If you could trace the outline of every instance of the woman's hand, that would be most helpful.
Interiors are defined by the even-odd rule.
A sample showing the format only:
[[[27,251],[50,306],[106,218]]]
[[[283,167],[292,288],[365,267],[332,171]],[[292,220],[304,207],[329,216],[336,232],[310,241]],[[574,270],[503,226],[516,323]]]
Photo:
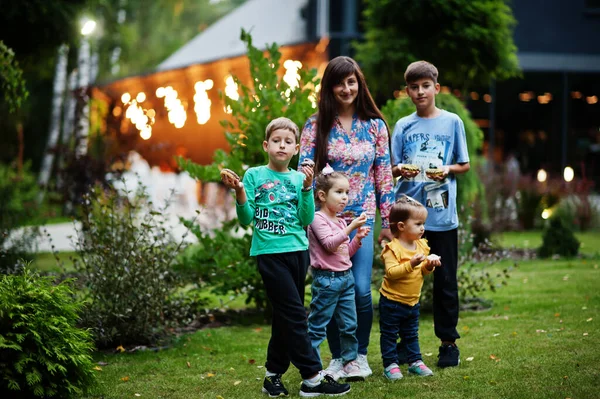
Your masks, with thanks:
[[[378,240],[379,244],[384,245],[383,242],[383,241],[390,242],[392,241],[394,237],[389,228],[385,229],[382,228],[379,235]]]

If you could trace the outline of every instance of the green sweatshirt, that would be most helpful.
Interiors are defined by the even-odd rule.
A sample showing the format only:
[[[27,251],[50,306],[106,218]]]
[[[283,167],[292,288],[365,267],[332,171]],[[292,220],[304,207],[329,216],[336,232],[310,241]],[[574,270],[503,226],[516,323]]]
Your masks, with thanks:
[[[250,225],[254,220],[254,230],[250,252],[251,256],[299,251],[308,249],[308,240],[304,228],[313,221],[315,210],[313,190],[306,192],[302,191],[304,177],[302,173],[290,169],[286,172],[276,172],[265,166],[249,168],[242,179],[247,197],[246,203],[242,205],[236,203],[236,210],[240,223],[244,225]]]

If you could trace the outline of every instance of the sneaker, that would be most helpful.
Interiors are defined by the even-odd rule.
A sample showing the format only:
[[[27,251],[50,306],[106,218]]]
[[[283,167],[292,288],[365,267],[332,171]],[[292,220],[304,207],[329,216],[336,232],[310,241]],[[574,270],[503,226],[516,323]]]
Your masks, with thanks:
[[[273,376],[266,376],[264,380],[263,385],[262,392],[267,394],[271,397],[285,397],[289,395],[288,391],[284,386],[281,379],[282,375],[281,374],[277,374]]]
[[[420,376],[433,376],[433,372],[421,361],[423,360],[418,360],[410,365],[408,369],[409,374],[414,374]]]
[[[372,375],[372,371],[368,363],[367,357],[366,355],[358,354],[356,361],[358,364],[361,370],[362,376],[363,374],[365,378],[371,375]]]
[[[399,365],[408,364],[408,355],[407,350],[405,345],[404,345],[402,340],[401,340],[397,343],[396,348],[398,360],[397,364]]]
[[[313,387],[310,387],[303,382],[300,389],[300,397],[316,397],[322,395],[335,396],[339,396],[344,395],[350,391],[350,385],[345,383],[346,384],[341,384],[335,381],[331,375],[325,374],[319,384]]]
[[[361,369],[356,361],[349,362],[338,372],[337,377],[333,376],[336,381],[341,377],[347,381],[353,381],[364,380],[366,376],[364,375],[364,371]]]
[[[392,363],[384,369],[384,375],[388,380],[392,380],[392,381],[401,379],[404,377],[403,376],[399,367],[396,363]]]
[[[455,344],[444,344],[439,347],[438,361],[437,366],[441,368],[458,366],[460,362],[459,356],[460,352],[458,348]]]
[[[343,360],[340,358],[336,358],[332,359],[328,367],[324,371],[324,373],[331,375],[336,381],[339,377],[339,375],[343,368],[344,364],[343,365]]]

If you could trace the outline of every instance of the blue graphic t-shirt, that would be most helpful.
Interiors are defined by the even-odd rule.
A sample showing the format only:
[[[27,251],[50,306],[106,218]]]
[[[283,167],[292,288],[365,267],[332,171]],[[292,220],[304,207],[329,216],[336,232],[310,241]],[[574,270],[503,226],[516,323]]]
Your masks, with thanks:
[[[288,172],[276,172],[265,166],[249,168],[244,175],[243,182],[247,197],[247,202],[242,205],[236,204],[236,209],[239,220],[244,225],[249,225],[254,221],[254,228],[250,253],[251,256],[266,254],[301,251],[308,249],[308,240],[304,228],[313,221],[315,210],[314,204],[313,191],[302,192],[304,174],[290,169]]]
[[[412,179],[399,178],[396,187],[396,199],[405,194],[412,197],[422,203],[428,209],[428,215],[425,226],[425,230],[438,231],[447,231],[458,227],[458,219],[456,205],[456,177],[450,173],[444,181],[437,182],[426,177],[425,169],[460,163],[469,163],[464,125],[461,119],[455,114],[441,109],[441,114],[434,118],[422,118],[414,113],[399,120],[395,126],[392,138],[392,159],[394,164],[413,164],[420,167],[420,173]]]

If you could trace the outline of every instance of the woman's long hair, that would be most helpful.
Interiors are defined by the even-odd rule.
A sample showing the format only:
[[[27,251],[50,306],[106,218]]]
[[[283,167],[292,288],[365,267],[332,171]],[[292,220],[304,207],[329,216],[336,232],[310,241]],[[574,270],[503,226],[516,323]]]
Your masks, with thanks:
[[[321,81],[321,88],[319,98],[316,132],[315,163],[315,173],[320,172],[328,161],[327,152],[328,137],[333,125],[335,117],[337,113],[337,102],[333,93],[333,87],[352,74],[355,74],[359,86],[357,96],[355,102],[355,111],[361,120],[380,119],[387,125],[381,112],[376,105],[368,89],[364,75],[356,61],[349,57],[345,56],[338,56],[330,61],[325,69],[323,77]],[[388,136],[390,135],[388,127]]]

